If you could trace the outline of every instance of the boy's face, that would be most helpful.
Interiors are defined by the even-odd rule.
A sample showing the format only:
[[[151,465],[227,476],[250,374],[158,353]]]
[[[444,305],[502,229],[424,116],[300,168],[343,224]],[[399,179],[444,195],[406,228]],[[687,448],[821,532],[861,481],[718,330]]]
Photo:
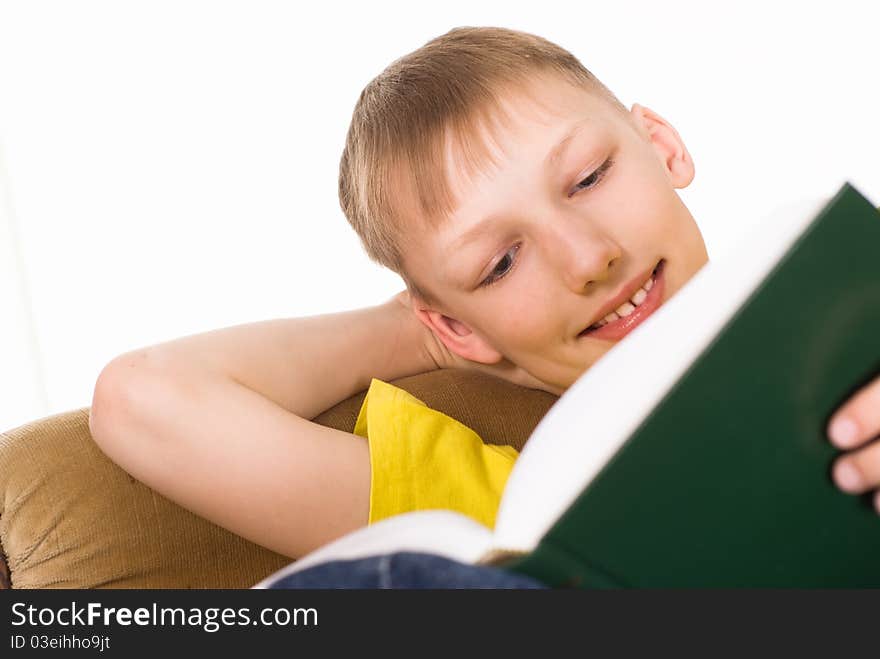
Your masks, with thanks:
[[[492,147],[499,166],[469,179],[451,149],[447,161],[448,175],[460,202],[452,215],[435,229],[414,231],[407,235],[404,265],[412,281],[440,302],[433,304],[414,299],[416,314],[452,352],[466,359],[489,364],[509,360],[542,382],[547,390],[561,393],[615,344],[681,288],[709,259],[700,231],[674,189],[687,187],[695,174],[692,160],[675,129],[655,113],[636,104],[628,114],[617,112],[599,97],[552,78],[539,78],[532,89],[541,105],[514,91],[503,97],[514,122],[501,130],[498,146]],[[603,329],[584,332],[613,308],[623,312]],[[548,156],[572,129],[577,130],[554,159]],[[662,259],[660,275],[651,276]]]

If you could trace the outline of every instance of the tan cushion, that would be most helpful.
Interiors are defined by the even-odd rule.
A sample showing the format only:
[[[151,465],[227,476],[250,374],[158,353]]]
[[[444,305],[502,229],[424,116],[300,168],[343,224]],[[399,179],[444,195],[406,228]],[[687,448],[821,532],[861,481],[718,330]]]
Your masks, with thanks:
[[[292,560],[242,538],[186,510],[148,488],[110,461],[92,441],[88,426],[88,407],[40,419],[0,435],[0,547],[7,557],[9,577],[13,588],[247,588]],[[481,374],[448,369],[393,381],[429,405],[474,428],[487,442],[509,444],[519,449],[556,397],[541,391],[527,389]],[[316,417],[317,423],[351,432],[364,395],[364,391]],[[6,567],[0,564],[0,585]]]

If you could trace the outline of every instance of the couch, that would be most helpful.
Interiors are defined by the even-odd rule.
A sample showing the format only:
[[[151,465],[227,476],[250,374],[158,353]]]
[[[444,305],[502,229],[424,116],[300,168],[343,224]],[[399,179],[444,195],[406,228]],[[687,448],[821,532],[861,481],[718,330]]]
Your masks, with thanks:
[[[248,588],[293,560],[255,544],[184,509],[147,487],[109,460],[94,443],[89,432],[89,407],[45,417],[0,434],[0,588]],[[546,392],[521,387],[481,373],[458,370],[441,370],[400,379],[392,382],[434,407],[474,429],[486,442],[522,448],[533,428],[557,398]],[[314,422],[351,432],[365,392],[361,392],[317,416]]]

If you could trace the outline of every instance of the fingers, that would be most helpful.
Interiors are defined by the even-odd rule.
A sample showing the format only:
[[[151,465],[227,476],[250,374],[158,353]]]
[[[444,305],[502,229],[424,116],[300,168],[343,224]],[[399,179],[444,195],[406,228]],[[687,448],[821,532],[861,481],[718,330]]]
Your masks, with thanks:
[[[827,433],[833,444],[839,448],[850,451],[836,461],[832,469],[832,474],[835,482],[840,489],[851,494],[859,494],[877,489],[873,496],[874,507],[880,514],[880,450],[880,441],[868,442],[880,434],[880,377],[861,389],[836,411],[828,424]]]
[[[880,487],[880,441],[876,441],[866,447],[846,454],[835,462],[832,471],[833,477],[838,487],[845,492],[852,494],[860,494]],[[880,514],[880,488],[873,495],[873,504],[876,511]]]
[[[832,417],[827,430],[829,438],[839,449],[851,449],[862,445],[870,439],[880,434],[880,377],[860,390],[841,407],[835,413]]]
[[[873,442],[866,447],[846,454],[841,457],[835,462],[832,472],[836,483],[843,490],[850,493],[860,493],[880,487],[880,442]]]

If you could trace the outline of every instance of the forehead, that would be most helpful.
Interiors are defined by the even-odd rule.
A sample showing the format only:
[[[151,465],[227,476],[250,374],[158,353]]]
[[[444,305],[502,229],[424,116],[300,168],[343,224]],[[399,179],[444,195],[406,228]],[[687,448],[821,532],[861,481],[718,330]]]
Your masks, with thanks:
[[[512,173],[527,171],[535,172],[560,166],[547,154],[579,124],[585,134],[594,134],[603,126],[616,120],[610,104],[597,93],[554,76],[545,76],[500,89],[491,105],[478,109],[475,120],[459,132],[448,128],[443,135],[432,163],[420,170],[420,162],[412,163],[411,177],[398,170],[396,205],[407,218],[400,233],[403,265],[413,282],[429,294],[439,297],[431,284],[438,283],[455,285],[462,259],[452,246],[484,218],[494,215],[505,199],[497,199],[490,189]],[[446,198],[449,203],[436,205],[440,212],[426,213],[424,203],[426,184],[428,198]]]
[[[596,135],[614,120],[610,107],[604,100],[584,89],[563,82],[540,80],[525,88],[513,88],[499,95],[498,108],[479,125],[479,131],[474,135],[456,135],[450,132],[445,136],[443,156],[443,177],[453,200],[452,209],[431,226],[423,226],[419,238],[431,251],[443,253],[450,268],[455,264],[456,247],[461,238],[508,201],[492,193],[494,187],[517,176],[530,176],[562,166],[567,145]]]
[[[503,168],[532,157],[536,150],[546,150],[559,143],[575,123],[599,123],[608,112],[606,104],[593,93],[555,78],[539,77],[523,85],[511,86],[501,91],[494,106],[486,109],[474,126],[474,130],[457,133],[450,129],[445,132],[443,146],[443,178],[447,182],[454,201],[452,210],[441,219],[453,219],[460,214],[466,202],[472,198],[479,183],[497,175]]]

